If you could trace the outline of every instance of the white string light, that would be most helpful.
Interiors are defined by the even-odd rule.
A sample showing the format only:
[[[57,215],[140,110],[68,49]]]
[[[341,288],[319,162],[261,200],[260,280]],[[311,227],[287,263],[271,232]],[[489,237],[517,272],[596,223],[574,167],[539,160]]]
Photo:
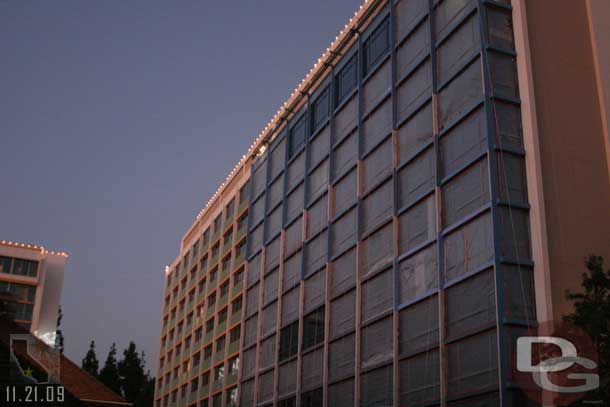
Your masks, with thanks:
[[[1,240],[0,244],[7,246],[37,250],[39,250],[41,254],[49,254],[61,256],[67,258],[69,255],[65,252],[59,252],[46,250],[43,246],[33,245],[24,243],[20,243],[9,241]]]
[[[299,84],[292,92],[288,100],[284,102],[280,108],[262,130],[239,161],[212,195],[197,215],[196,220],[198,222],[206,211],[223,191],[226,185],[230,183],[233,177],[246,161],[246,159],[256,152],[257,156],[263,153],[267,146],[261,144],[271,130],[275,128],[280,117],[285,115],[288,106],[294,102],[294,98],[300,93],[299,91],[312,79],[325,64],[334,51],[366,10],[365,5],[371,2],[371,0],[365,0],[343,28],[335,38],[335,39],[313,66]]]

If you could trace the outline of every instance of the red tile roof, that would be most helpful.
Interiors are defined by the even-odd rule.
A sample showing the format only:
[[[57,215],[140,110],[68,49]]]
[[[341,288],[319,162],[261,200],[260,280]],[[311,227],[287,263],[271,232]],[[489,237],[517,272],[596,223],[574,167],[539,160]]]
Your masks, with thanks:
[[[115,405],[132,405],[124,399],[87,372],[80,368],[64,355],[60,355],[60,377],[59,381],[70,394],[82,401],[98,405],[110,404]],[[5,318],[0,317],[0,344],[10,348],[10,334],[30,334],[27,330],[21,326]],[[37,338],[37,341],[47,347],[49,347]],[[15,350],[23,356],[21,351]]]

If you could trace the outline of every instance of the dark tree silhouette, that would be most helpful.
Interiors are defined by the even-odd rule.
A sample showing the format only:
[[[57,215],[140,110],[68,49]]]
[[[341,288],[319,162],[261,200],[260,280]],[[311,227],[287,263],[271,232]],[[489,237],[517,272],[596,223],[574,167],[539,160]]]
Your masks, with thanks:
[[[117,352],[115,343],[113,343],[110,349],[104,365],[99,374],[99,380],[107,386],[118,394],[122,396],[121,387],[121,379],[119,373],[116,357]]]
[[[147,378],[144,369],[145,362],[138,352],[134,342],[130,342],[127,349],[123,353],[123,358],[118,365],[118,371],[121,378],[121,389],[126,400],[133,403],[144,388]]]
[[[95,348],[95,341],[91,340],[90,347],[85,357],[82,361],[81,365],[82,369],[86,371],[96,378],[99,374],[99,362],[96,355]]]
[[[584,261],[588,272],[582,273],[582,286],[585,293],[573,293],[568,290],[566,294],[567,299],[573,302],[575,312],[563,318],[568,322],[580,328],[588,334],[597,348],[599,364],[600,384],[600,389],[596,396],[602,400],[605,406],[610,406],[610,270],[604,272],[604,261],[602,257],[591,255]]]
[[[59,350],[62,355],[64,352],[64,338],[62,330],[60,329],[61,323],[63,316],[61,305],[59,307],[57,321],[56,335],[55,344],[55,348]]]

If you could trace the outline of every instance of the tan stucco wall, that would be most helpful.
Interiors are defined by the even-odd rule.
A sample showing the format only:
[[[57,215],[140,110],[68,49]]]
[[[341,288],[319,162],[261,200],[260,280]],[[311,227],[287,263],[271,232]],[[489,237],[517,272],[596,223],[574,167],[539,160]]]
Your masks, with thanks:
[[[600,108],[601,92],[598,84],[586,1],[562,0],[525,0],[531,69],[540,160],[539,172],[542,178],[544,225],[548,247],[551,294],[554,318],[558,318],[570,310],[570,304],[565,302],[565,289],[579,290],[584,257],[591,253],[603,255],[610,266],[610,181],[608,167],[607,137],[604,127],[605,109]],[[528,177],[537,176],[528,167]],[[515,20],[515,31],[522,31]],[[524,108],[531,101],[523,100]]]

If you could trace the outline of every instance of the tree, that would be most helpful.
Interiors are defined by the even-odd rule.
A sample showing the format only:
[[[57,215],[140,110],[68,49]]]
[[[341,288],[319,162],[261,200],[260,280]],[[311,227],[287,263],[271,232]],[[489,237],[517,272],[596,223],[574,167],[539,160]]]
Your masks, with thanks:
[[[144,385],[134,402],[134,407],[152,407],[154,400],[154,390],[155,378],[150,376],[150,372],[146,372]]]
[[[582,286],[585,293],[573,293],[568,290],[566,294],[567,299],[574,303],[574,312],[563,318],[568,322],[580,328],[589,335],[597,349],[599,363],[600,385],[599,397],[604,401],[606,405],[610,405],[610,270],[604,272],[604,261],[602,257],[591,255],[585,261],[587,272],[582,274]]]
[[[99,367],[99,363],[96,355],[95,348],[95,342],[93,339],[90,344],[90,347],[84,359],[83,358],[81,363],[82,369],[91,374],[92,376],[97,377],[99,373],[98,371]]]
[[[135,343],[131,341],[128,347],[123,354],[123,358],[118,365],[118,371],[121,378],[121,388],[124,396],[127,401],[133,403],[143,390],[147,380],[144,368],[145,363],[143,357],[137,352]]]
[[[59,350],[62,355],[64,352],[64,338],[62,330],[60,328],[61,323],[63,316],[61,305],[59,307],[57,319],[56,337],[55,342],[55,348]]]
[[[121,379],[119,373],[116,357],[117,352],[116,349],[116,344],[112,342],[112,344],[105,362],[104,366],[101,370],[99,374],[99,380],[103,383],[118,394],[121,395]]]

